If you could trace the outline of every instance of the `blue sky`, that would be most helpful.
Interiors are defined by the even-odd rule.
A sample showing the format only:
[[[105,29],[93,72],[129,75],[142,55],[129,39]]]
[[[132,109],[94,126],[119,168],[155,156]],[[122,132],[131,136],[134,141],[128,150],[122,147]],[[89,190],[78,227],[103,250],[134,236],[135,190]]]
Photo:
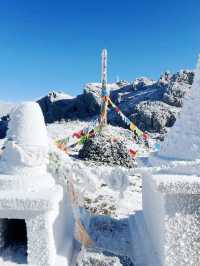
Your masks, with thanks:
[[[100,57],[101,49],[105,47],[108,49],[109,61],[108,78],[110,82],[114,82],[117,75],[122,79],[132,80],[136,77],[143,76],[158,78],[161,72],[166,70],[177,71],[184,68],[195,68],[197,56],[200,51],[200,0],[185,1],[131,0],[124,1],[112,0],[87,0],[72,1],[30,0],[0,0],[0,100],[9,101],[14,101],[35,99],[46,94],[51,89],[62,90],[73,95],[81,93],[85,83],[100,80]]]

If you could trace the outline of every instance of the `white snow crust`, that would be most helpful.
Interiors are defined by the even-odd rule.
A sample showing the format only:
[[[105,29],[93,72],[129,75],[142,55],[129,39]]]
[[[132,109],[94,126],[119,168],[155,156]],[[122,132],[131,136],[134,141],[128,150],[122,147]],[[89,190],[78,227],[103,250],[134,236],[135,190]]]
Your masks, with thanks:
[[[7,134],[8,139],[10,139],[14,141],[18,144],[22,146],[26,146],[24,145],[31,146],[38,146],[47,147],[48,145],[47,131],[45,125],[44,118],[40,108],[38,104],[34,102],[26,102],[19,104],[11,110],[10,118],[11,120],[9,124],[9,128]]]
[[[149,160],[154,169],[148,167],[144,170],[143,179],[143,210],[145,221],[150,239],[159,259],[159,265],[165,265],[169,266],[180,265],[200,265],[200,260],[199,256],[200,246],[199,240],[200,236],[200,216],[199,212],[200,196],[200,174],[199,170],[200,148],[200,129],[199,125],[200,119],[200,58],[199,58],[191,93],[185,100],[181,114],[174,126],[166,138],[160,152],[155,156]]]
[[[200,58],[199,58],[195,74],[194,82],[193,83],[190,94],[185,97],[182,109],[180,115],[175,123],[175,124],[166,137],[160,151],[157,156],[150,161],[152,165],[161,164],[165,161],[174,160],[193,160],[200,159],[200,126],[199,128],[200,120],[200,107],[199,109],[200,103]]]
[[[12,103],[9,103],[0,101],[0,117],[1,117],[10,113],[10,112],[14,106],[16,104]]]

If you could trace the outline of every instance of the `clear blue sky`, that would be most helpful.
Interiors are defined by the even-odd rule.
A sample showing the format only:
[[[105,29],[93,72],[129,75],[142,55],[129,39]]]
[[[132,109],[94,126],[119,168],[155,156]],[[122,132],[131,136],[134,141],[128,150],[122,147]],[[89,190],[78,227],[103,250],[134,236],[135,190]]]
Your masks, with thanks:
[[[59,89],[74,95],[81,93],[85,83],[100,80],[100,54],[103,47],[107,48],[109,55],[109,66],[108,77],[110,82],[114,81],[117,75],[122,79],[132,80],[136,77],[145,75],[154,78],[158,78],[161,72],[166,70],[177,71],[184,68],[194,68],[196,63],[197,55],[200,51],[200,0],[184,0],[180,1],[164,0],[127,0],[121,1],[115,0],[84,0],[56,0],[0,0],[0,100],[9,101],[14,101],[34,99],[44,95],[51,89]]]

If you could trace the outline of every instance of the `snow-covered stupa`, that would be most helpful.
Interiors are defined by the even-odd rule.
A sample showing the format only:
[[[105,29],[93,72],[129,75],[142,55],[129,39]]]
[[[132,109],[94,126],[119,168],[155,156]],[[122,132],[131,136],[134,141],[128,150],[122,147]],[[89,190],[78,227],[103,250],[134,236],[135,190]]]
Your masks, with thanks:
[[[185,100],[181,114],[174,126],[165,140],[160,152],[150,160],[152,168],[147,168],[143,174],[143,189],[142,193],[143,201],[143,211],[145,223],[148,231],[152,246],[159,261],[158,265],[164,266],[187,265],[200,265],[200,212],[199,208],[200,204],[200,128],[199,124],[200,118],[200,57],[199,59],[191,92]]]
[[[197,165],[200,165],[200,125],[199,127],[200,119],[200,61],[200,57],[199,57],[194,80],[190,93],[184,100],[183,107],[175,124],[166,137],[163,144],[161,145],[161,149],[156,156],[151,157],[149,160],[151,166],[155,167],[155,170],[163,170],[167,169],[172,171],[175,167],[177,171],[186,168],[184,167],[187,163],[187,170],[189,164],[191,167],[195,164],[198,169],[200,169]]]
[[[0,174],[3,173],[0,177],[0,184],[9,189],[13,188],[14,190],[19,189],[25,189],[29,191],[33,190],[35,191],[44,188],[52,187],[55,183],[53,178],[47,171],[46,167],[48,156],[48,140],[46,128],[41,110],[37,103],[27,102],[19,105],[13,109],[10,115],[11,122],[10,120],[7,136],[7,140],[5,144],[5,149],[1,157],[0,164]]]
[[[14,245],[20,241],[26,248],[28,265],[47,266],[55,266],[70,265],[71,254],[73,247],[73,219],[66,194],[61,186],[56,184],[51,174],[47,172],[48,152],[48,141],[47,132],[42,112],[38,104],[34,102],[25,102],[17,106],[11,113],[11,118],[4,151],[0,159],[0,248],[4,248],[10,243]]]

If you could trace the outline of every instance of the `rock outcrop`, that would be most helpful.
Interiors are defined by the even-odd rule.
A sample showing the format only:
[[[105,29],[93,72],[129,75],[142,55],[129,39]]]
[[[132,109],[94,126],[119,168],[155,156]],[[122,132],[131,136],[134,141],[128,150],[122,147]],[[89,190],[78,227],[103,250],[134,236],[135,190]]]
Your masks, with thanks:
[[[162,132],[167,127],[171,127],[174,123],[176,119],[176,114],[180,111],[180,107],[182,107],[184,96],[187,95],[190,90],[194,76],[194,72],[185,70],[172,75],[170,72],[166,72],[156,81],[145,77],[139,78],[132,82],[122,81],[108,85],[111,91],[110,97],[115,104],[117,104],[125,115],[137,123],[138,127],[144,130]],[[101,102],[100,92],[101,90],[101,83],[88,83],[85,88],[83,94],[81,94],[76,97],[66,97],[66,94],[53,92],[38,101],[43,111],[45,117],[45,121],[49,123],[63,119],[68,120],[85,119],[93,116],[99,114]],[[108,114],[108,120],[110,124],[126,127],[124,123],[111,107]]]
[[[184,97],[189,90],[190,89],[190,85],[186,84],[181,84],[176,82],[172,82],[169,86],[165,93],[164,92],[163,98],[163,102],[164,102],[170,105],[177,107],[182,107],[183,103],[183,101]]]
[[[165,72],[157,81],[144,77],[135,79],[132,83],[122,80],[116,83],[108,84],[111,92],[110,96],[113,102],[118,105],[122,112],[134,122],[135,122],[140,129],[161,133],[167,127],[172,127],[176,119],[176,115],[181,109],[185,95],[189,93],[194,77],[194,72],[188,70],[184,70],[172,75],[168,72]],[[51,92],[46,96],[37,101],[42,109],[46,123],[52,123],[56,121],[65,120],[88,119],[93,116],[98,115],[100,111],[101,101],[100,93],[101,91],[101,83],[88,83],[85,88],[82,94],[74,97],[61,92]],[[121,119],[117,113],[110,107],[108,114],[108,120],[110,124],[120,126],[126,128],[127,126]],[[3,117],[0,121],[0,138],[4,138],[6,133],[8,122]]]
[[[134,113],[131,117],[131,120],[135,122],[140,129],[144,131],[155,132],[160,132],[166,127],[172,127],[176,120],[176,115],[177,111],[176,108],[173,108],[166,104],[161,101],[152,101],[154,102],[149,101],[145,101],[140,103],[134,108]]]
[[[63,119],[67,120],[70,119],[78,119],[76,118],[82,119],[90,117],[99,113],[100,107],[100,100],[94,93],[88,92],[84,92],[84,93],[73,98],[60,97],[60,93],[55,92],[51,92],[53,93],[49,93],[47,96],[37,101],[40,105],[44,115],[46,123],[52,123],[56,121],[59,121]]]
[[[172,75],[168,71],[162,75],[158,81],[156,81],[146,78],[142,78],[136,79],[133,83],[119,89],[111,92],[111,98],[120,108],[124,114],[137,124],[140,129],[161,133],[167,127],[171,127],[176,120],[176,116],[182,106],[184,97],[189,93],[194,77],[194,72],[190,71],[182,71]],[[108,116],[111,124],[127,127],[114,110],[111,109]]]
[[[163,101],[168,104],[177,107],[182,107],[183,103],[184,96],[188,93],[190,89],[193,82],[194,76],[194,72],[188,71],[185,70],[177,73],[171,76],[170,75],[169,82],[167,89],[163,96]],[[161,79],[163,78],[162,76]]]
[[[0,118],[0,139],[2,139],[6,137],[7,129],[8,131],[8,126],[9,116],[2,116],[4,117]]]
[[[93,138],[88,139],[79,152],[79,158],[86,160],[94,161],[103,163],[111,165],[121,165],[129,168],[134,167],[134,162],[133,158],[129,155],[128,150],[122,141],[113,139],[110,137],[104,135],[98,134]]]

